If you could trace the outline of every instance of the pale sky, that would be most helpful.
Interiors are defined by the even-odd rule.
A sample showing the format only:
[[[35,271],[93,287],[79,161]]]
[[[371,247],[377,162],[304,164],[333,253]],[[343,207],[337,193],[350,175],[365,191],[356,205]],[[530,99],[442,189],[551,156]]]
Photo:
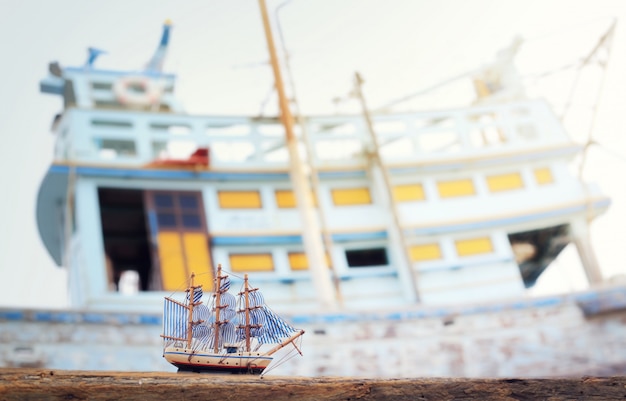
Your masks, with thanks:
[[[66,302],[65,270],[55,266],[45,250],[36,229],[35,204],[38,186],[51,161],[54,139],[49,130],[53,115],[61,110],[61,99],[39,93],[38,81],[46,75],[48,62],[56,60],[64,66],[83,65],[89,45],[108,51],[95,64],[101,68],[140,70],[149,59],[157,44],[164,19],[171,19],[174,26],[165,70],[178,74],[177,94],[189,113],[216,114],[259,114],[273,83],[258,6],[256,0],[114,1],[93,0],[19,1],[0,0],[1,74],[5,79],[0,92],[0,131],[5,143],[0,148],[0,179],[5,189],[0,201],[0,306],[62,307]],[[279,17],[290,59],[301,109],[306,114],[333,113],[336,109],[331,99],[348,94],[356,70],[366,79],[365,94],[373,108],[487,63],[518,34],[525,40],[518,63],[528,72],[550,70],[584,56],[614,18],[618,18],[616,37],[593,137],[604,146],[591,149],[585,176],[596,182],[614,200],[609,212],[592,224],[593,242],[605,277],[626,274],[625,260],[626,186],[620,173],[626,166],[626,26],[626,2],[618,0],[576,1],[572,0],[292,0],[279,9]],[[580,273],[566,252],[563,259],[545,273],[535,292],[580,288]],[[588,127],[583,123],[573,125],[571,135],[578,140],[584,139]],[[276,97],[270,97],[265,113],[276,112]],[[268,0],[271,16],[283,2]],[[350,103],[340,107],[350,111]]]

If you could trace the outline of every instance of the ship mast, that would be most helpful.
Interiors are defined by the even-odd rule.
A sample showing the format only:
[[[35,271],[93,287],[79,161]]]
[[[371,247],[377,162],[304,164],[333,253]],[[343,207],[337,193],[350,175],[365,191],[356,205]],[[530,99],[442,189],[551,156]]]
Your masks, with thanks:
[[[282,122],[285,129],[287,150],[289,154],[291,179],[301,217],[303,230],[303,239],[306,257],[309,262],[309,269],[323,309],[334,309],[336,305],[336,298],[329,275],[329,270],[326,262],[320,234],[319,222],[314,214],[310,197],[311,193],[311,186],[305,174],[298,149],[298,143],[293,131],[294,121],[285,92],[277,56],[266,7],[265,0],[259,0],[265,33],[278,96]]]
[[[187,348],[191,348],[191,346],[193,335],[193,310],[195,305],[194,300],[194,291],[195,293],[194,280],[195,274],[192,272],[190,279],[190,285],[188,290],[189,294],[188,319],[187,342]]]
[[[217,271],[216,279],[215,302],[215,314],[214,331],[215,335],[214,344],[214,352],[217,353],[219,352],[219,331],[220,325],[221,295],[221,278],[222,280],[221,271],[221,264],[218,264]]]
[[[245,331],[246,351],[250,353],[250,347],[251,343],[250,338],[250,315],[249,296],[250,290],[249,292],[248,274],[245,274],[244,279],[244,286],[245,308]]]
[[[381,181],[384,188],[384,192],[387,196],[387,200],[393,220],[393,224],[391,227],[391,234],[398,239],[401,245],[401,250],[405,268],[400,271],[401,277],[404,276],[407,280],[402,280],[403,284],[407,288],[406,293],[411,301],[419,301],[419,293],[417,285],[417,274],[413,268],[412,261],[407,249],[407,243],[394,196],[393,188],[387,168],[383,161],[379,151],[380,147],[369,110],[364,96],[362,90],[363,79],[358,72],[355,72],[354,85],[354,93],[360,103],[370,139],[369,149],[367,149],[367,156],[373,164],[372,173],[381,176],[377,181]]]

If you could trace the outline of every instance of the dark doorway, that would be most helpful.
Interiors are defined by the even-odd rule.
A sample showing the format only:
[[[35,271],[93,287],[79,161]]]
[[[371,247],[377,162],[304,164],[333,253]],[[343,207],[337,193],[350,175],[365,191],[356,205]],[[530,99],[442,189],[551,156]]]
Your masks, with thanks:
[[[120,278],[125,271],[135,271],[139,277],[139,291],[158,290],[158,288],[150,288],[152,262],[146,220],[143,191],[139,190],[110,188],[99,188],[98,193],[100,208],[100,213],[109,284],[112,289],[119,290]]]
[[[508,235],[515,258],[520,270],[523,281],[526,288],[534,286],[537,280],[551,262],[552,263],[571,240],[569,232],[569,225],[565,224],[536,230],[514,233]]]

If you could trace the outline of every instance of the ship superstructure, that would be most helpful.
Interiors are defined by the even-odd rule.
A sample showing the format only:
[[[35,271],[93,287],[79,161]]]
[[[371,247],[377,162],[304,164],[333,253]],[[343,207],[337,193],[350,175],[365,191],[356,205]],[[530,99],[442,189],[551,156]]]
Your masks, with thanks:
[[[43,92],[61,95],[65,106],[53,125],[57,138],[54,161],[42,183],[37,202],[37,216],[41,238],[57,264],[69,267],[72,304],[86,308],[151,310],[158,307],[164,293],[172,291],[193,272],[205,274],[204,289],[212,289],[214,261],[226,261],[233,273],[248,273],[255,282],[262,282],[267,297],[277,309],[315,310],[318,297],[312,281],[302,239],[304,230],[294,195],[283,126],[279,118],[244,116],[193,116],[184,113],[174,98],[175,76],[154,68],[134,72],[98,70],[94,63],[62,69],[56,62],[40,85]],[[485,301],[522,296],[568,243],[575,243],[591,283],[602,281],[588,239],[588,223],[610,204],[598,190],[569,173],[568,164],[583,148],[573,143],[545,101],[522,99],[494,103],[486,102],[460,109],[388,114],[326,116],[305,116],[297,139],[308,156],[306,168],[315,181],[311,195],[326,246],[327,280],[333,281],[338,307],[361,308]],[[119,279],[130,271],[139,276],[138,294],[119,297]],[[170,33],[166,23],[163,38]]]

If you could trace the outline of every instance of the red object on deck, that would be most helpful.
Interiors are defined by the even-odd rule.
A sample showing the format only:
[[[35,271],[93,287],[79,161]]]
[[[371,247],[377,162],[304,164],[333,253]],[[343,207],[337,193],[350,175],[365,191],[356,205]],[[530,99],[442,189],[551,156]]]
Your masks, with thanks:
[[[192,168],[196,169],[201,168],[207,168],[209,165],[209,148],[198,148],[195,152],[190,155],[188,159],[164,159],[156,160],[148,164],[147,166],[152,167],[185,168]]]

